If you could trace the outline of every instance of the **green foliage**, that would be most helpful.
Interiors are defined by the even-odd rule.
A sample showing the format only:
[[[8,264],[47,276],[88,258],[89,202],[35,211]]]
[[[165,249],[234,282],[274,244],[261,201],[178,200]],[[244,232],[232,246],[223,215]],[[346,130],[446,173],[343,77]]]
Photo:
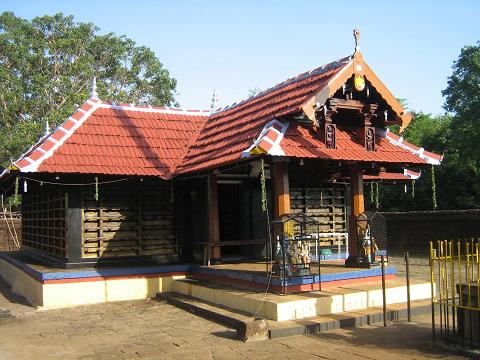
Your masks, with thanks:
[[[445,97],[445,108],[449,111],[454,113],[451,139],[456,151],[472,168],[476,175],[479,175],[480,169],[480,153],[478,143],[480,136],[480,42],[475,46],[467,46],[462,49],[459,58],[453,65],[453,73],[449,78],[447,87],[442,93]]]
[[[442,93],[445,98],[445,108],[451,115],[434,116],[420,112],[414,114],[414,119],[402,135],[407,141],[437,153],[446,152],[441,166],[435,168],[435,173],[430,176],[425,169],[421,178],[416,181],[414,190],[412,183],[408,186],[410,194],[415,190],[415,196],[409,196],[404,191],[403,186],[385,186],[381,188],[382,208],[394,211],[417,210],[430,210],[438,206],[439,209],[464,209],[480,207],[480,148],[478,144],[480,137],[480,42],[473,46],[467,46],[462,49],[458,60],[454,62],[452,74],[449,78],[447,87]],[[432,182],[433,175],[435,180]]]
[[[89,97],[93,75],[97,77],[99,97],[103,100],[125,103],[148,104],[160,106],[175,104],[174,99],[176,82],[149,48],[137,46],[133,40],[111,33],[104,35],[98,34],[99,29],[91,23],[75,23],[73,16],[65,16],[61,13],[51,16],[36,17],[30,21],[17,17],[12,12],[5,12],[0,14],[0,110],[0,163],[6,166],[42,134],[46,122],[55,127],[70,115]]]

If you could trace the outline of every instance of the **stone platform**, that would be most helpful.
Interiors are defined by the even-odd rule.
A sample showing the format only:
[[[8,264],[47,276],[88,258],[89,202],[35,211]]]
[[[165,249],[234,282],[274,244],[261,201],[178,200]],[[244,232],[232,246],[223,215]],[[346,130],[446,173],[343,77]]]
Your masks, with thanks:
[[[193,276],[197,279],[208,280],[214,282],[244,286],[263,290],[268,286],[269,291],[278,293],[283,292],[290,294],[293,293],[323,289],[345,285],[379,281],[381,280],[381,270],[380,266],[369,269],[362,269],[346,268],[344,265],[344,260],[335,260],[331,261],[321,261],[320,272],[318,266],[312,265],[310,269],[312,275],[300,277],[290,277],[286,278],[284,283],[282,278],[273,276],[271,277],[267,276],[267,267],[265,262],[243,262],[214,265],[209,267],[205,266],[197,266],[194,270]],[[396,272],[395,268],[387,266],[385,270],[386,279],[389,280],[393,279]]]
[[[368,306],[377,306],[381,300],[379,287],[380,281],[380,268],[370,269],[347,269],[339,262],[322,263],[321,272],[308,277],[288,279],[286,283],[287,294],[296,293],[290,296],[281,296],[277,294],[282,287],[281,278],[267,278],[265,263],[254,262],[216,265],[209,268],[191,264],[154,265],[156,264],[115,265],[69,269],[49,267],[23,253],[0,253],[0,275],[12,288],[13,292],[26,298],[29,303],[35,306],[45,308],[63,307],[106,302],[152,298],[158,293],[174,291],[216,303],[244,311],[280,321],[294,319],[300,319],[327,313],[333,313],[364,308]],[[405,291],[389,285],[389,295],[393,302],[400,302]],[[424,299],[428,291],[418,284],[413,284],[411,293]],[[392,284],[395,271],[392,267],[386,269],[388,284]],[[322,280],[322,292],[318,291],[318,279]],[[275,292],[266,295],[265,292]]]
[[[260,291],[255,289],[190,278],[173,280],[171,291],[185,295],[237,311],[247,313],[268,319],[278,321],[299,320],[329,314],[336,314],[351,311],[355,311],[382,306],[383,302],[381,282],[356,283],[329,288],[321,291],[315,291],[284,295]],[[386,281],[386,301],[388,305],[407,302],[407,293],[404,279],[399,278]],[[411,280],[411,301],[430,299],[431,289],[430,283],[421,281]]]

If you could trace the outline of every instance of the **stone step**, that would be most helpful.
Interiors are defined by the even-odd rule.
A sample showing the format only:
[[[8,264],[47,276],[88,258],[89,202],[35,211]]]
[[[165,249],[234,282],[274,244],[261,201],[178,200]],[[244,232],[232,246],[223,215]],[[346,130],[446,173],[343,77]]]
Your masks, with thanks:
[[[172,291],[197,298],[207,302],[250,314],[256,314],[269,320],[282,321],[297,320],[351,311],[360,311],[381,306],[383,301],[381,283],[374,283],[354,284],[331,288],[321,291],[306,292],[295,294],[282,295],[230,285],[222,284],[216,282],[194,279],[179,279],[172,282]],[[386,289],[387,305],[398,304],[406,302],[406,288],[404,279],[398,278],[386,282]],[[431,283],[411,280],[411,301],[430,299]]]
[[[12,318],[14,317],[10,311],[10,310],[5,309],[1,308],[0,309],[0,319]]]
[[[234,310],[189,296],[173,292],[157,294],[157,299],[165,301],[181,309],[236,330],[238,338],[244,341],[260,340],[319,333],[340,329],[383,323],[383,310],[380,306],[359,311],[352,311],[315,317],[299,320],[279,322],[261,319],[254,319],[250,314]],[[407,319],[407,303],[400,303],[387,306],[387,321],[394,321]],[[411,301],[411,314],[413,321],[416,316],[431,312],[431,302],[427,300]]]
[[[284,337],[327,332],[333,330],[383,323],[383,307],[375,307],[359,311],[354,311],[335,314],[331,314],[317,317],[299,320],[280,322],[269,321],[268,324],[270,328],[268,336],[272,339]],[[404,320],[408,318],[407,307],[406,303],[387,305],[386,317],[388,321]],[[431,301],[427,300],[411,301],[411,316],[413,320],[417,316],[431,312]]]
[[[236,330],[238,338],[244,341],[264,340],[268,338],[268,331],[267,322],[263,319],[256,319],[250,314],[241,311],[230,309],[224,306],[216,304],[190,296],[174,292],[157,293],[157,299],[165,301],[170,304],[194,314]]]

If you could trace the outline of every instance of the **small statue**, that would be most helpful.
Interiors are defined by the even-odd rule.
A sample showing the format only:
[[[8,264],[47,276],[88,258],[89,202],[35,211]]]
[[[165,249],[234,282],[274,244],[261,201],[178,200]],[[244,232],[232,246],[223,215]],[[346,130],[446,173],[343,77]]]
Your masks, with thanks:
[[[309,250],[308,242],[304,241],[305,242],[301,242],[300,247],[300,255],[302,263],[303,265],[304,263],[305,267],[309,267],[311,260],[311,258]]]

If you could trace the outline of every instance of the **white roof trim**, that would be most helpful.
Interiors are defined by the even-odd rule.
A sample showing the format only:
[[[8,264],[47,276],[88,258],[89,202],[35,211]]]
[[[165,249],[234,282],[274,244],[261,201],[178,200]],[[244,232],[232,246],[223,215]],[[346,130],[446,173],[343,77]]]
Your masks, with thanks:
[[[412,174],[408,169],[404,169],[404,176],[405,176],[413,180],[415,180],[419,178],[420,178],[421,174],[421,170],[417,175]]]
[[[410,152],[425,161],[429,164],[436,165],[441,165],[441,160],[436,159],[424,154],[424,150],[425,149],[421,148],[417,150],[409,146],[403,141],[403,137],[401,137],[397,140],[389,136],[390,131],[389,129],[385,130],[379,129],[377,127],[377,133],[386,139],[392,144]]]
[[[209,116],[211,111],[205,110],[188,110],[176,108],[154,108],[150,106],[148,107],[141,107],[129,105],[122,105],[101,103],[98,107],[108,109],[129,111],[142,112],[155,113],[172,114],[179,115],[202,116]]]
[[[31,164],[21,168],[19,170],[24,173],[31,172],[36,172],[41,163],[48,158],[53,155],[54,151],[58,149],[84,122],[102,103],[95,103],[88,100],[87,103],[91,103],[92,107],[80,118],[70,130],[62,129],[61,125],[54,130],[47,139],[55,143],[52,148],[45,152],[38,160],[31,162]],[[66,133],[59,141],[55,140],[52,136],[59,128]],[[23,157],[23,158],[28,160],[28,157]]]
[[[285,156],[285,153],[282,148],[280,144],[284,137],[290,123],[284,123],[274,119],[267,123],[262,130],[257,138],[250,147],[243,151],[241,155],[242,158],[246,158],[250,156],[250,152],[263,140],[264,140],[272,144],[272,148],[267,152],[268,155],[279,156]],[[267,132],[272,129],[279,133],[275,141],[265,136]],[[273,125],[280,126],[281,130],[276,129]]]

